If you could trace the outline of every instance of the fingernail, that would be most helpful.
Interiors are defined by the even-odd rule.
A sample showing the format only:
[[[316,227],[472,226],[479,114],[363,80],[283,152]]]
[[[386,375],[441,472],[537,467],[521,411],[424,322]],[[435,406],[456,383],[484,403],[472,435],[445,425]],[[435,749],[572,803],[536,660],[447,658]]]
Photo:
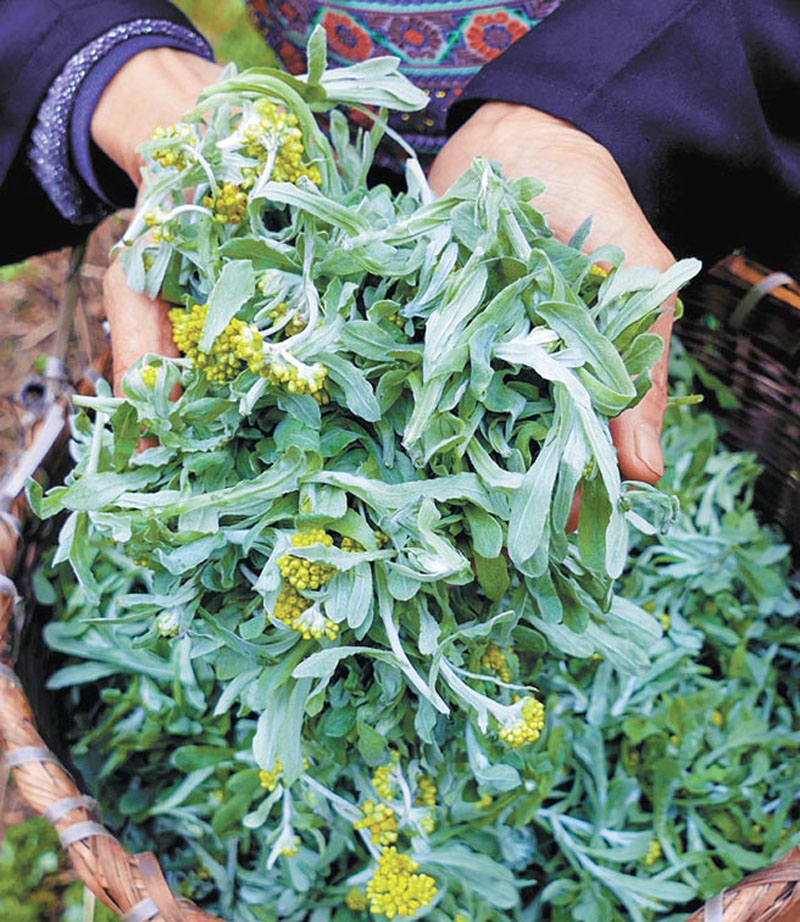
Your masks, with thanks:
[[[657,480],[663,476],[664,470],[663,457],[660,445],[660,437],[657,428],[650,423],[642,422],[636,428],[634,434],[634,445],[636,457],[652,474]]]

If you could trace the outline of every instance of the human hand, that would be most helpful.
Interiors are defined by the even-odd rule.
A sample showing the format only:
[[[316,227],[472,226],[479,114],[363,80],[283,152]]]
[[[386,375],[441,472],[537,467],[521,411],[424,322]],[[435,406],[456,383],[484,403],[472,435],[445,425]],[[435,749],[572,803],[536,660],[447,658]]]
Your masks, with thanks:
[[[589,214],[593,217],[592,229],[584,247],[589,252],[606,243],[618,244],[626,253],[626,266],[653,266],[662,272],[675,262],[673,255],[658,238],[636,202],[623,175],[608,150],[569,123],[526,106],[499,102],[485,103],[447,143],[434,162],[429,179],[434,192],[442,195],[479,155],[502,163],[508,177],[536,176],[547,188],[535,201],[558,238],[567,242]],[[620,470],[625,478],[654,483],[663,475],[664,465],[660,439],[667,402],[668,361],[674,302],[673,297],[652,329],[666,341],[664,354],[652,371],[652,386],[642,402],[610,422],[617,451]],[[577,506],[569,524],[576,525]]]
[[[166,48],[157,48],[140,53],[125,64],[105,89],[93,116],[91,129],[94,142],[140,186],[143,161],[136,148],[150,137],[156,127],[173,124],[195,105],[200,92],[219,78],[222,67],[195,55]],[[147,353],[174,356],[178,354],[172,339],[167,303],[160,299],[154,300],[131,290],[118,259],[113,261],[104,278],[104,304],[111,331],[115,393],[122,394],[121,383],[125,373],[132,364]]]

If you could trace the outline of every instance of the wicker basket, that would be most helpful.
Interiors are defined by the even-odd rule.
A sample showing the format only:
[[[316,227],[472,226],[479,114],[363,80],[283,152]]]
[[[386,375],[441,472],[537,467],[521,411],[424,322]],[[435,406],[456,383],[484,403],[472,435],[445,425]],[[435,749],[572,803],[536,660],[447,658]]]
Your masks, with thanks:
[[[729,422],[728,439],[734,446],[771,452],[762,459],[768,470],[760,485],[760,501],[798,541],[800,535],[800,483],[786,476],[787,471],[800,470],[800,394],[796,375],[800,344],[800,289],[783,276],[775,276],[735,255],[714,268],[687,296],[687,319],[681,323],[681,337],[708,370],[737,396],[738,408],[734,412],[716,397],[717,410]],[[18,551],[20,502],[8,509],[0,508],[0,802],[10,772],[29,806],[52,821],[81,879],[102,902],[130,922],[223,922],[191,903],[172,895],[153,853],[130,855],[98,819],[96,803],[79,792],[74,780],[40,737],[26,691],[13,669],[18,629],[16,588],[7,575],[13,573]],[[773,866],[752,875],[693,914],[686,922],[800,922],[800,849],[796,849]],[[720,392],[709,386],[712,397]]]
[[[706,398],[715,414],[727,427],[723,438],[734,450],[756,451],[765,471],[756,483],[755,502],[768,519],[781,526],[793,542],[796,556],[800,551],[800,330],[800,286],[783,273],[772,272],[736,253],[716,265],[685,292],[685,316],[677,325],[678,336],[704,370]]]

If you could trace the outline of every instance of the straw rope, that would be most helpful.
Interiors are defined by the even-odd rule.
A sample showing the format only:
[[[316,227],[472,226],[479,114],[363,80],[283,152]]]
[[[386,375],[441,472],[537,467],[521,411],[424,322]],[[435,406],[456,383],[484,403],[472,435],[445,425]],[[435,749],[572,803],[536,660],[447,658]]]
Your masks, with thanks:
[[[13,658],[17,591],[8,574],[12,573],[17,554],[19,530],[13,515],[0,516],[0,805],[9,774],[13,774],[18,791],[32,809],[52,822],[78,876],[98,899],[129,922],[223,922],[185,900],[174,898],[153,854],[130,855],[109,831],[97,821],[95,803],[79,791],[72,777],[48,749],[36,728],[35,719],[23,687],[13,670]]]
[[[751,875],[733,888],[715,896],[704,907],[693,914],[686,922],[798,922],[800,918],[800,848],[796,848],[774,865]]]

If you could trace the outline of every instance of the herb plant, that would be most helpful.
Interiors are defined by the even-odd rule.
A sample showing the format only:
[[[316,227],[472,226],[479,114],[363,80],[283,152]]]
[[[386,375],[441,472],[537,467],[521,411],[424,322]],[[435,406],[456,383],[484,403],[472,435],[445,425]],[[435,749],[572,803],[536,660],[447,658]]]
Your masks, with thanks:
[[[644,484],[621,484],[607,421],[642,398],[663,343],[649,331],[662,303],[698,270],[693,260],[664,272],[624,269],[618,248],[581,253],[586,227],[567,245],[556,240],[531,202],[541,187],[535,180],[509,181],[494,164],[478,161],[444,198],[434,200],[415,159],[408,160],[406,192],[367,186],[367,175],[390,108],[413,109],[425,101],[386,58],[327,72],[321,31],[309,46],[309,74],[302,80],[268,69],[226,74],[184,121],[153,138],[144,203],[128,232],[125,265],[133,287],[169,299],[178,359],[147,355],[125,376],[125,396],[84,398],[74,428],[75,467],[66,485],[30,495],[39,515],[67,512],[53,564],[69,561],[77,583],[61,568],[53,577],[66,601],[46,640],[74,660],[51,679],[52,687],[70,688],[81,733],[73,751],[87,779],[133,847],[155,846],[179,890],[234,920],[337,922],[367,918],[428,918],[434,922],[646,919],[730,881],[747,862],[760,864],[797,836],[796,793],[785,759],[798,745],[796,686],[777,677],[798,653],[788,625],[798,606],[779,564],[786,554],[760,527],[740,495],[756,472],[750,460],[715,453],[713,424],[688,415],[669,437],[684,514],[676,530],[677,496]],[[366,113],[373,126],[353,134],[338,104]],[[576,489],[583,491],[578,534],[564,532]],[[723,616],[713,600],[732,598]]]

